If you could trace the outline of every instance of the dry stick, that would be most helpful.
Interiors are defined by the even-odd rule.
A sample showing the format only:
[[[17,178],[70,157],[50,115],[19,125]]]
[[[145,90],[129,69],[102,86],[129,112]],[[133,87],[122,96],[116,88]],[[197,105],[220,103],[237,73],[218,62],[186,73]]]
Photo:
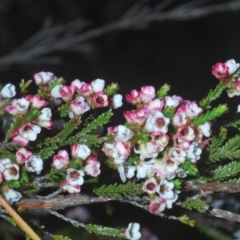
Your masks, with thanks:
[[[215,192],[226,192],[231,193],[240,192],[240,184],[238,183],[200,183],[192,181],[186,181],[185,183],[184,190],[188,191],[192,191]]]
[[[0,203],[5,210],[13,217],[20,228],[27,233],[28,236],[32,238],[30,239],[37,240],[41,240],[38,236],[30,227],[17,213],[4,199],[0,194]]]

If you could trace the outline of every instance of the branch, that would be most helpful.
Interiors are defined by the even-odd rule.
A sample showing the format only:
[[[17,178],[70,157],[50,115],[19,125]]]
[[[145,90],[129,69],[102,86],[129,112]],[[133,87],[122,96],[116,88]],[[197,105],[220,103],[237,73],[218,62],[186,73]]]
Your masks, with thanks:
[[[185,183],[184,190],[189,191],[195,191],[212,192],[226,192],[231,193],[240,192],[240,184],[238,183],[199,183],[192,181],[188,181],[186,182]]]
[[[215,13],[240,10],[240,1],[229,1],[222,3],[209,5],[210,0],[193,1],[176,7],[175,8],[166,10],[174,0],[164,0],[155,6],[145,5],[145,1],[139,1],[134,5],[117,21],[91,30],[85,31],[86,26],[90,24],[85,21],[81,20],[69,23],[69,24],[52,27],[47,19],[42,29],[15,50],[4,56],[0,57],[0,71],[13,64],[29,63],[34,64],[46,63],[51,64],[60,64],[61,59],[56,57],[41,57],[44,55],[56,51],[87,51],[91,50],[90,45],[85,43],[90,40],[108,33],[112,31],[130,29],[128,28],[139,29],[146,28],[148,24],[155,21],[159,22],[175,20],[179,21],[183,21],[200,18]]]

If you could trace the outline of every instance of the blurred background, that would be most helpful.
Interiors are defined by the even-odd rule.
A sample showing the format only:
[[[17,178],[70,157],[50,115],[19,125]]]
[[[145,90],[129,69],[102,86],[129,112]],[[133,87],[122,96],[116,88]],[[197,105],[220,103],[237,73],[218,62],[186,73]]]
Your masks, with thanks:
[[[0,0],[0,83],[17,83],[23,78],[27,80],[32,78],[33,74],[40,71],[49,71],[70,81],[77,79],[88,82],[100,77],[108,82],[119,82],[123,95],[135,88],[139,88],[143,85],[153,85],[157,88],[167,82],[172,86],[170,94],[176,94],[190,100],[199,100],[206,95],[210,87],[214,87],[218,81],[211,75],[211,66],[217,62],[224,62],[232,58],[240,62],[240,0],[218,1],[205,0],[199,1],[158,0],[152,1],[120,0]],[[170,220],[160,218],[126,204],[115,203],[99,204],[91,206],[69,209],[64,212],[81,221],[96,223],[114,227],[127,227],[129,222],[140,222],[142,229],[143,240],[187,239],[227,239],[225,235],[219,235],[210,238],[196,229],[191,228]],[[67,235],[73,239],[108,239],[99,237],[90,236],[84,231],[77,229],[69,228],[68,224],[52,216],[40,215],[37,211],[34,216],[35,221],[46,226],[46,230],[60,234]],[[209,221],[205,219],[205,215],[196,215],[200,223],[205,223],[220,229],[232,239],[240,239],[236,236],[238,228],[236,224],[215,219]],[[12,235],[9,231],[15,231],[12,227],[4,222],[0,222],[0,239],[20,239],[23,234],[17,231]],[[227,201],[215,203],[221,206],[235,206],[238,212],[240,208],[239,204],[234,197],[229,204],[231,198],[220,196]],[[179,215],[183,213],[176,207],[168,214]],[[122,121],[119,110],[114,121]]]

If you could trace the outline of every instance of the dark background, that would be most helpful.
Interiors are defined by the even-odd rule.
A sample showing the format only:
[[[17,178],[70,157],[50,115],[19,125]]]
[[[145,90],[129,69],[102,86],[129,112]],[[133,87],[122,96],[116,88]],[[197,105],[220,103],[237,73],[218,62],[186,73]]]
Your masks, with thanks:
[[[217,62],[223,62],[232,58],[240,62],[240,9],[235,11],[224,11],[196,17],[185,18],[191,11],[184,13],[179,18],[167,17],[161,21],[140,22],[132,28],[125,27],[93,36],[77,45],[71,42],[72,38],[83,35],[108,24],[119,20],[137,1],[131,0],[67,0],[0,0],[0,83],[18,83],[21,78],[32,79],[33,73],[41,71],[49,71],[70,81],[78,78],[84,81],[91,81],[97,78],[102,78],[109,82],[118,82],[121,88],[121,92],[125,94],[134,88],[139,88],[143,85],[152,85],[159,87],[166,82],[172,85],[171,94],[176,94],[190,100],[199,100],[205,96],[210,87],[214,87],[218,81],[211,75],[211,66]],[[127,204],[114,203],[112,204],[98,204],[87,208],[90,212],[90,218],[97,223],[118,227],[126,227],[129,222],[140,222],[142,228],[147,228],[151,236],[145,240],[186,239],[210,239],[195,230],[176,222],[159,218]],[[39,45],[26,45],[12,55],[15,50],[48,24],[50,33],[52,28],[66,24],[65,30],[56,35],[52,34],[50,39],[43,36]],[[62,230],[63,235],[67,224],[51,216],[43,217],[38,220],[46,226],[46,230]],[[162,12],[166,13],[179,6],[190,1],[174,1]],[[91,239],[79,234],[80,229],[72,230],[73,239]],[[162,1],[142,1],[144,6],[154,7]],[[230,1],[206,1],[206,6],[213,4],[223,4]],[[56,45],[64,37],[68,39],[59,49],[55,49]],[[71,26],[76,26],[76,22],[82,26],[71,32]],[[38,54],[29,58],[28,53],[35,50]],[[170,213],[177,216],[181,212],[177,209]],[[4,233],[1,239],[12,239]],[[44,40],[49,43],[48,48],[44,47]],[[75,25],[68,24],[75,21]],[[0,232],[4,229],[0,226]],[[235,102],[240,100],[234,98]],[[204,215],[199,215],[199,219]],[[98,237],[94,239],[104,239]]]

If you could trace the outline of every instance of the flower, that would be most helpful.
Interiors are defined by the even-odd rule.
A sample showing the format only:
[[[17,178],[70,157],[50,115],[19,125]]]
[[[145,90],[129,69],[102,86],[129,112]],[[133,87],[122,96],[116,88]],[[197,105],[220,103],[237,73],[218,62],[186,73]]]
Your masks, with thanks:
[[[128,128],[123,125],[118,125],[116,128],[116,134],[115,136],[117,140],[125,142],[129,141],[133,136],[134,134],[132,130]]]
[[[62,188],[64,190],[69,192],[70,193],[79,193],[81,190],[80,185],[75,184],[75,185],[68,184],[70,183],[67,181],[64,181],[64,182],[60,184],[60,188]]]
[[[101,172],[100,169],[100,163],[94,155],[91,155],[86,161],[86,166],[85,164],[84,170],[86,174],[91,176],[93,177],[97,177],[100,173]]]
[[[174,197],[174,193],[172,189],[174,188],[174,184],[172,182],[168,182],[166,179],[162,179],[158,187],[157,192],[158,192],[160,197],[164,199],[172,199]]]
[[[80,96],[78,97],[72,101],[70,105],[73,113],[74,115],[79,116],[86,112],[90,110],[90,108],[89,104],[85,101],[86,99],[84,97]]]
[[[68,86],[64,86],[60,89],[60,93],[61,97],[63,100],[64,101],[66,102],[71,100],[74,94],[75,89],[76,88],[72,85]]]
[[[61,169],[67,167],[70,161],[69,160],[69,156],[67,151],[65,150],[59,150],[57,154],[55,156],[54,154],[52,166],[53,167],[57,169]]]
[[[47,84],[55,80],[56,78],[53,73],[49,72],[38,72],[40,73],[35,73],[33,76],[36,84],[38,85],[43,84]]]
[[[157,190],[158,184],[155,178],[151,178],[146,181],[144,183],[142,187],[142,189],[143,191],[148,193],[149,194],[154,194]]]
[[[7,180],[18,180],[19,178],[19,166],[17,164],[7,163],[6,165],[5,163],[4,170],[2,172],[3,177]]]
[[[212,66],[212,73],[216,78],[221,79],[225,78],[234,73],[239,67],[239,63],[236,63],[234,59],[231,59],[224,63],[222,63],[220,62]]]
[[[50,108],[43,108],[42,110],[41,108],[40,114],[37,120],[37,124],[43,127],[45,127],[50,130],[53,124],[52,120],[51,122],[52,113]]]
[[[16,99],[12,100],[11,105],[5,108],[5,111],[13,115],[27,114],[25,113],[28,111],[30,104],[30,103],[26,98],[22,98],[20,99]]]
[[[27,171],[31,172],[35,172],[39,175],[43,168],[43,161],[41,157],[37,155],[33,155],[29,160],[25,162],[25,165],[27,169]]]
[[[31,141],[35,141],[37,137],[37,133],[38,135],[41,131],[41,128],[38,126],[31,123],[28,123],[26,124],[19,129],[19,135],[24,138]]]
[[[44,100],[37,94],[33,95],[26,95],[25,97],[31,104],[31,108],[35,108],[39,109],[49,104],[48,103],[48,102]]]
[[[205,137],[210,137],[211,133],[211,123],[209,122],[207,122],[203,124],[198,126],[197,128],[198,128],[199,133],[203,134]]]
[[[71,147],[71,152],[73,157],[80,158],[83,160],[86,160],[89,156],[91,153],[91,151],[87,145],[83,144],[72,144]]]
[[[153,214],[157,214],[165,210],[166,206],[167,206],[166,202],[167,201],[161,198],[156,198],[155,200],[151,201],[151,203],[149,207],[149,212]]]
[[[85,175],[83,171],[82,170],[78,170],[71,168],[70,167],[67,171],[67,175],[66,179],[70,185],[82,185],[84,181],[84,180],[83,176]]]
[[[116,109],[122,106],[123,105],[122,98],[123,100],[123,96],[120,94],[115,94],[114,96],[113,94],[112,101],[112,106],[115,110]]]
[[[141,235],[140,231],[139,233],[140,227],[139,223],[129,223],[128,227],[125,232],[125,235],[126,239],[134,240],[138,240],[141,236]]]
[[[58,85],[56,85],[51,91],[51,96],[55,98],[61,98],[62,97],[61,92],[60,92],[62,87],[64,86],[60,84]]]
[[[93,100],[93,103],[95,106],[100,108],[101,107],[106,107],[110,104],[109,103],[108,95],[102,92],[98,92],[96,93],[95,93],[92,100]]]
[[[166,133],[168,130],[168,125],[170,121],[170,119],[164,116],[162,112],[158,111],[153,115],[151,114],[147,119],[144,127],[146,131],[151,132],[159,132]]]
[[[12,84],[9,83],[7,84],[2,88],[1,93],[1,97],[6,98],[11,98],[15,96],[16,94],[16,87]]]
[[[118,171],[121,179],[123,181],[121,182],[126,182],[127,177],[129,179],[133,177],[134,175],[134,171],[135,173],[136,168],[135,166],[131,166],[126,164],[127,165],[123,164],[119,164],[117,168]]]
[[[9,189],[3,193],[6,200],[11,204],[14,202],[15,202],[19,201],[22,196],[21,193],[18,192],[12,189]]]
[[[105,81],[102,79],[97,79],[91,82],[91,84],[92,88],[95,93],[98,92],[102,92],[104,88],[105,84]]]
[[[143,103],[146,103],[150,101],[154,98],[155,98],[156,94],[155,92],[155,88],[151,86],[143,86],[141,89],[140,93],[139,94],[140,97]]]
[[[16,159],[18,164],[21,164],[29,160],[30,158],[30,156],[31,158],[33,154],[30,150],[29,152],[26,148],[19,148],[17,152],[16,153]]]

